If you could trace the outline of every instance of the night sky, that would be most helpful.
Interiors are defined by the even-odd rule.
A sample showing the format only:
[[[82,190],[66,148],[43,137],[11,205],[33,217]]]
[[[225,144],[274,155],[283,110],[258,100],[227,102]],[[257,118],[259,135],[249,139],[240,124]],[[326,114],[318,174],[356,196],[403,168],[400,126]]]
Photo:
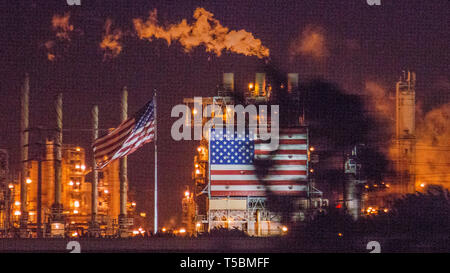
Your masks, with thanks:
[[[181,199],[185,186],[191,184],[192,161],[197,143],[193,141],[176,142],[171,139],[170,128],[175,119],[170,117],[171,107],[182,103],[184,97],[203,96],[214,96],[223,72],[234,72],[237,89],[244,89],[247,83],[254,80],[254,73],[263,70],[266,60],[224,51],[220,57],[200,46],[186,53],[177,41],[168,46],[165,40],[144,41],[130,34],[122,38],[123,49],[116,58],[106,58],[99,47],[106,18],[111,19],[114,27],[133,33],[132,18],[147,18],[150,11],[157,8],[158,22],[163,25],[179,23],[184,18],[191,24],[195,8],[201,7],[212,13],[221,24],[233,30],[243,29],[251,33],[270,50],[270,61],[282,71],[299,72],[301,80],[319,77],[336,83],[348,93],[364,94],[365,81],[373,81],[392,91],[402,71],[409,68],[417,73],[417,96],[422,97],[449,86],[450,2],[446,0],[424,1],[382,1],[382,6],[368,6],[365,0],[337,1],[333,0],[259,1],[151,1],[128,0],[118,1],[95,1],[81,0],[82,6],[68,6],[65,0],[49,1],[10,0],[0,3],[0,96],[0,148],[10,149],[11,169],[18,169],[19,151],[20,88],[25,71],[30,74],[30,126],[54,127],[53,98],[56,93],[63,92],[64,114],[64,143],[77,144],[89,150],[91,134],[82,129],[90,129],[90,112],[93,105],[99,105],[101,129],[116,127],[119,123],[120,94],[123,86],[127,86],[129,94],[129,114],[135,112],[152,97],[154,88],[158,89],[159,190],[160,225],[166,225],[172,217],[178,217],[181,210]],[[151,220],[153,213],[153,144],[148,144],[129,157],[129,181],[131,188],[138,192],[138,211],[146,211]],[[45,43],[56,38],[51,26],[52,16],[70,11],[70,24],[74,26],[69,40],[55,47],[58,57],[53,61],[48,61]],[[297,43],[308,29],[320,34],[319,44],[313,44],[322,50],[303,53],[296,51]]]

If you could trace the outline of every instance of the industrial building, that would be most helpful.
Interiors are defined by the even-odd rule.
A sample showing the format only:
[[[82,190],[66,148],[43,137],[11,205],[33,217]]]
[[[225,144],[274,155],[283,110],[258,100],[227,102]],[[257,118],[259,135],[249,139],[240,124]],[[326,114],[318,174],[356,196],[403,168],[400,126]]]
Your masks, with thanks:
[[[358,145],[352,150],[352,155],[347,158],[345,169],[346,177],[346,192],[347,208],[352,216],[356,219],[358,216],[366,214],[376,214],[380,212],[388,212],[389,202],[404,195],[413,193],[420,189],[421,185],[416,180],[415,170],[416,162],[416,122],[415,118],[416,114],[416,73],[409,71],[404,71],[400,78],[395,85],[395,130],[393,135],[391,141],[384,144],[388,151],[386,155],[390,162],[383,181],[371,181],[374,183],[368,183],[367,179],[361,171],[360,153],[364,153],[364,145]]]
[[[277,166],[268,169],[267,175],[262,178],[256,175],[257,170],[251,166],[253,159],[249,159],[245,167],[249,171],[241,171],[240,176],[252,181],[238,182],[239,176],[231,178],[223,173],[231,167],[225,165],[221,168],[214,157],[215,152],[213,128],[210,135],[203,136],[199,143],[194,160],[193,172],[194,192],[186,191],[183,201],[183,223],[188,233],[195,233],[209,231],[215,228],[237,229],[245,232],[250,235],[261,236],[280,235],[287,231],[286,222],[301,221],[316,211],[328,206],[328,200],[322,198],[322,192],[314,188],[308,175],[313,170],[309,170],[310,150],[308,144],[308,129],[302,117],[298,115],[298,109],[289,109],[290,123],[281,123],[279,136],[280,144],[279,149],[261,151],[264,144],[258,144],[258,136],[249,141],[254,145],[249,149],[255,149],[255,159],[263,158],[257,151],[270,156],[265,159],[287,163],[289,170],[284,166]],[[235,113],[229,110],[227,106],[235,106],[235,86],[233,73],[223,73],[223,82],[219,88],[217,96],[201,99],[201,109],[213,104],[221,108],[224,122],[231,118],[236,125]],[[248,89],[245,93],[245,105],[270,105],[276,95],[272,90],[271,83],[267,81],[265,73],[256,73],[255,82],[248,85]],[[289,221],[282,220],[282,211],[271,211],[268,205],[269,196],[276,196],[291,200],[294,210],[289,213]],[[293,101],[298,100],[298,73],[288,73],[287,78],[287,85],[279,87],[287,90]],[[201,115],[195,106],[196,100],[192,98],[185,98],[184,102],[191,110],[194,116],[192,126],[204,126],[208,120],[203,117],[196,119],[194,115]],[[271,126],[271,121],[268,115],[257,115],[258,123]],[[245,154],[241,148],[235,157],[253,156],[253,154]],[[278,176],[291,172],[292,176]],[[223,157],[218,156],[218,162]],[[277,181],[271,181],[275,179],[282,179]]]
[[[74,145],[64,144],[62,150],[62,190],[61,197],[66,232],[72,236],[77,236],[88,230],[91,217],[91,182],[86,180],[93,169],[86,167],[84,148]],[[27,179],[27,197],[28,227],[34,237],[39,217],[45,236],[50,236],[50,224],[54,192],[54,142],[47,139],[44,159],[40,162],[33,160],[29,162],[29,175]],[[102,234],[107,235],[114,235],[118,229],[119,201],[119,193],[118,162],[114,162],[102,171],[102,176],[99,181],[98,194],[99,198],[98,205],[99,212],[97,216]],[[9,227],[20,228],[20,184],[13,181],[7,182],[6,177],[2,186],[7,185],[7,191],[2,191],[2,209],[0,214],[2,222],[0,226],[5,230]],[[136,202],[129,200],[127,209],[130,216],[135,216]],[[38,164],[41,164],[41,200],[39,201],[38,189],[39,173]],[[37,212],[41,206],[41,215]]]

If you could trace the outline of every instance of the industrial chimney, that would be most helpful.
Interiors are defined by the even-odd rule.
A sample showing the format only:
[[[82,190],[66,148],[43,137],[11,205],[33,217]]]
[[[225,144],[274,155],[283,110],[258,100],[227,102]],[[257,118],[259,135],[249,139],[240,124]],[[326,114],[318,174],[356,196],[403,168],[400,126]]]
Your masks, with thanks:
[[[223,73],[223,86],[226,92],[234,92],[234,73]]]
[[[266,95],[266,74],[264,73],[256,73],[255,82],[255,87],[253,96],[258,97],[265,97]]]
[[[415,192],[415,161],[416,157],[415,138],[415,90],[416,76],[414,72],[406,71],[396,84],[396,145],[395,152],[396,154],[395,167],[397,175],[396,179],[399,187],[399,193],[403,194]]]
[[[299,76],[298,73],[288,73],[287,78],[288,82],[287,84],[288,92],[290,93],[295,92],[298,87],[299,80]]]

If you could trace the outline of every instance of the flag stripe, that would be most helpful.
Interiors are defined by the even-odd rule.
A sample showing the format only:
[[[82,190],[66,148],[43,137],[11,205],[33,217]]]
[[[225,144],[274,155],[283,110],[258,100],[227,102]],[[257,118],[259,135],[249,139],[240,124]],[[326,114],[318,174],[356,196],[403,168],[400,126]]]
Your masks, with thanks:
[[[307,140],[305,139],[279,139],[279,144],[307,144]],[[256,143],[254,144],[259,144],[270,143],[270,141],[267,141],[258,139],[254,141]]]
[[[275,151],[275,154],[282,155],[302,155],[307,154],[306,148],[305,150],[292,149],[286,150],[284,150],[280,149]],[[255,150],[255,154],[258,155],[267,155],[274,151],[262,150]]]
[[[255,175],[257,171],[253,170],[212,170],[210,175]],[[306,170],[270,170],[269,168],[268,175],[306,175]]]
[[[224,165],[216,164],[212,166],[211,167],[211,172],[218,171],[232,171],[236,170],[241,171],[254,170],[256,169],[254,165]],[[281,164],[276,162],[279,162],[277,161],[274,162],[276,163],[268,168],[270,170],[291,170],[294,168],[288,164],[284,163]],[[306,163],[302,164],[290,164],[293,165],[299,165],[295,167],[295,170],[306,170]]]
[[[230,185],[256,185],[260,186],[267,185],[306,185],[306,181],[298,181],[294,183],[290,180],[276,180],[264,181],[264,184],[260,183],[262,182],[257,180],[252,181],[246,180],[215,180],[215,183],[211,186]]]
[[[267,151],[282,150],[299,150],[303,151],[306,150],[306,145],[304,144],[296,145],[298,144],[281,144],[277,147],[273,148],[274,147],[271,147],[276,145],[264,144],[255,144],[255,148],[256,150]]]
[[[229,196],[233,197],[252,196],[259,196],[263,197],[267,195],[265,191],[242,191],[244,190],[238,191],[226,191],[215,190],[211,191],[211,196],[214,197],[220,197]],[[300,190],[298,191],[276,191],[276,195],[285,196],[306,197],[308,193],[304,190]]]

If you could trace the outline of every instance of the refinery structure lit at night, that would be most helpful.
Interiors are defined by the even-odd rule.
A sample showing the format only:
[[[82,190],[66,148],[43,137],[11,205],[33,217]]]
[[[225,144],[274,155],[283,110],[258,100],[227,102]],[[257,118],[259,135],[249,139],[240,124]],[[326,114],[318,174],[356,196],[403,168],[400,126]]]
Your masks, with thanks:
[[[425,1],[298,1],[207,1],[200,4],[187,1],[117,1],[63,1],[54,5],[33,0],[5,4],[0,11],[4,24],[1,29],[0,126],[0,252],[63,252],[70,249],[80,252],[233,252],[244,253],[367,252],[373,248],[373,252],[448,252],[450,228],[450,104],[448,0],[431,4]],[[183,257],[184,267],[197,267],[202,261]],[[237,260],[246,265],[265,264],[266,260]]]

